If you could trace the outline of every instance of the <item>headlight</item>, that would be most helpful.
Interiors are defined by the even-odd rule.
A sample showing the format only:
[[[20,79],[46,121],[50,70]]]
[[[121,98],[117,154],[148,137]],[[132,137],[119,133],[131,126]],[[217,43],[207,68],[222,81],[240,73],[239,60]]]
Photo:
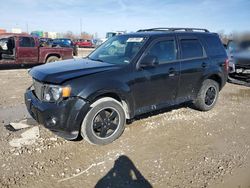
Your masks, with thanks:
[[[49,102],[55,102],[60,100],[60,99],[69,97],[71,92],[71,88],[67,86],[67,87],[52,85],[45,85],[44,90],[44,92],[43,97],[44,101]]]

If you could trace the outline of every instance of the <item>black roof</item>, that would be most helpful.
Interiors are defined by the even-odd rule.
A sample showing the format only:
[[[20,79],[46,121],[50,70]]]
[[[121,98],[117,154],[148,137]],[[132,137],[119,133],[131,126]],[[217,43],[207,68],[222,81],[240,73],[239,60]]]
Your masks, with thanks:
[[[159,27],[159,28],[141,29],[136,32],[123,34],[124,35],[126,35],[138,37],[143,37],[160,36],[165,36],[169,34],[184,34],[184,33],[188,35],[190,34],[191,35],[195,34],[204,35],[217,35],[217,33],[211,32],[209,30],[200,28],[179,28]]]
[[[173,32],[178,31],[193,32],[197,31],[201,32],[205,32],[209,33],[210,32],[206,29],[200,28],[181,28],[165,27],[161,27],[159,28],[155,28],[145,29],[141,29],[136,32],[145,32],[154,31],[158,31]]]

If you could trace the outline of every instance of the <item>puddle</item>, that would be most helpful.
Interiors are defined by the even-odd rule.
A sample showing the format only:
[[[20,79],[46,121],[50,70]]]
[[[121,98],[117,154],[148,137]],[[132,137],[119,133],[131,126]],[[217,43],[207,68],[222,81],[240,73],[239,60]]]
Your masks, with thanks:
[[[11,122],[15,122],[16,121],[24,118],[25,117],[29,117],[30,119],[30,115],[29,115],[25,105],[24,104],[20,104],[18,105],[6,107],[0,107],[0,121],[6,125],[7,125]]]

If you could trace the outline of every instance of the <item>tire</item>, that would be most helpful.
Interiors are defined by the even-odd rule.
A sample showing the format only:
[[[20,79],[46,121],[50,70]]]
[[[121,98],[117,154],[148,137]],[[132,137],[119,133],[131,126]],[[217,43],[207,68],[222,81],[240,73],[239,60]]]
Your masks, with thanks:
[[[120,137],[124,130],[126,121],[125,113],[121,104],[113,98],[106,97],[100,99],[92,104],[90,109],[86,115],[83,121],[81,128],[81,134],[83,138],[87,141],[92,144],[99,145],[103,145],[108,144]],[[104,132],[106,132],[106,134],[104,137]],[[117,115],[114,119],[113,115],[114,116]]]
[[[73,50],[73,56],[78,56],[78,47],[74,47]]]
[[[47,58],[46,63],[49,63],[59,61],[59,58],[55,56],[49,56],[51,57]]]
[[[217,101],[219,93],[219,84],[215,81],[210,79],[206,79],[202,84],[202,86],[195,101],[193,103],[195,108],[201,111],[207,111],[212,109],[215,105]]]

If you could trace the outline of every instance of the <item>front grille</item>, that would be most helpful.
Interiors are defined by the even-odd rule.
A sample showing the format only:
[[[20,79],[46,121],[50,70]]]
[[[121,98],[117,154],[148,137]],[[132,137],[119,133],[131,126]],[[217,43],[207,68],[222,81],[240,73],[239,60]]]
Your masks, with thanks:
[[[36,95],[38,99],[42,100],[43,96],[44,85],[40,82],[37,81],[33,79],[33,84],[35,92],[35,96]]]

